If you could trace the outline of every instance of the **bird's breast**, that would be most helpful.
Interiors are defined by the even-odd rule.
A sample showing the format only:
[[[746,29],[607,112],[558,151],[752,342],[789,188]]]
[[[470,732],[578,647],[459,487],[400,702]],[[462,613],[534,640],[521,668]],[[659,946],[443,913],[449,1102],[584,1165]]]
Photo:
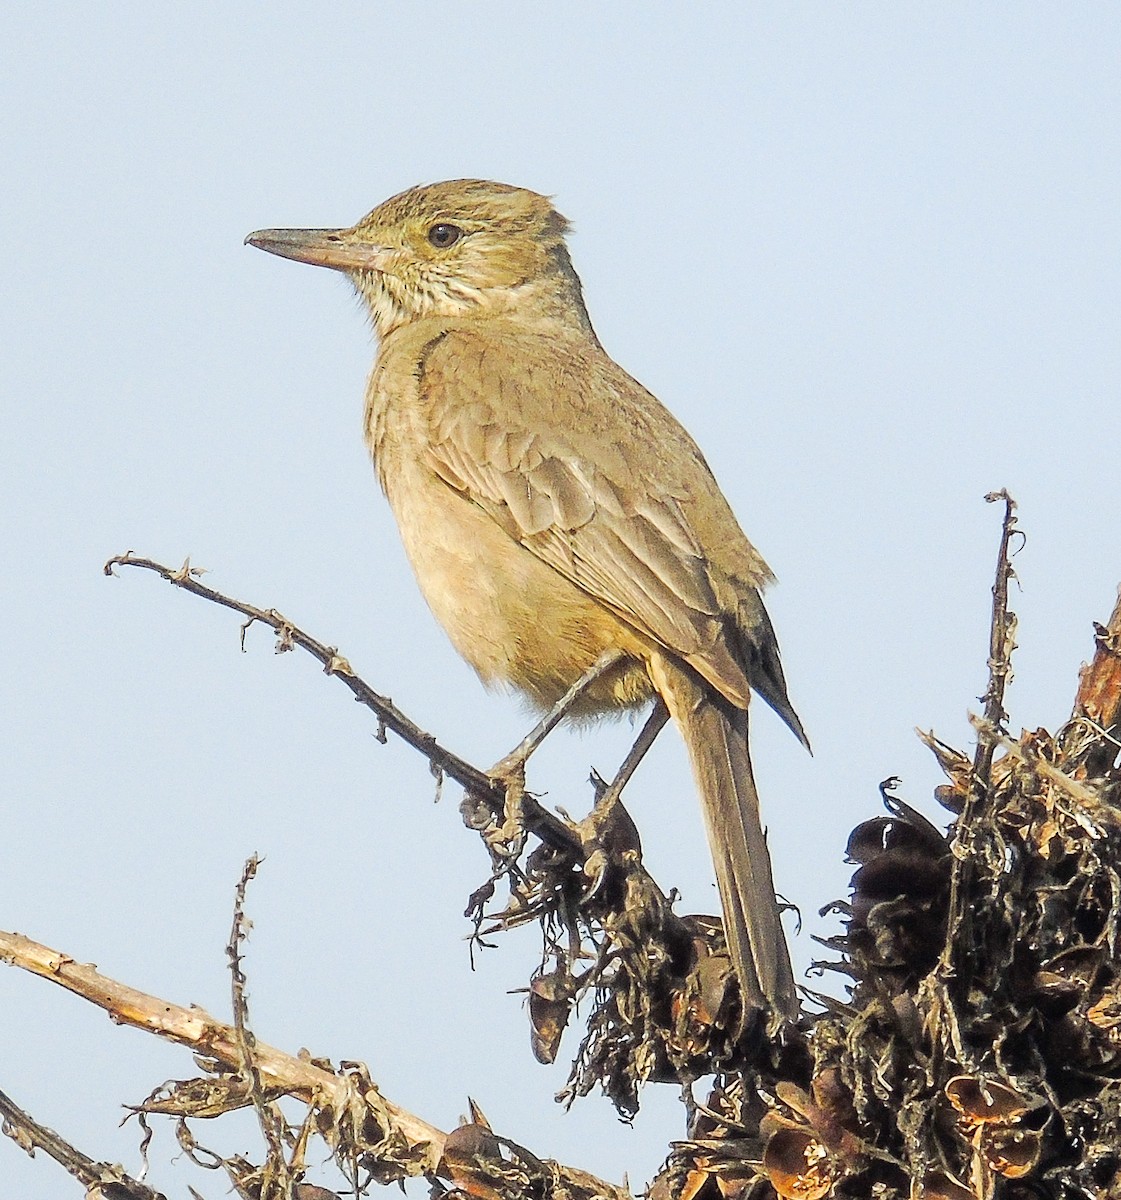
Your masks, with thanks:
[[[487,684],[511,685],[540,707],[552,706],[607,648],[624,650],[630,660],[593,689],[581,707],[584,713],[637,706],[649,698],[652,688],[643,663],[650,649],[640,634],[533,554],[468,497],[449,486],[427,465],[425,431],[406,395],[385,394],[384,387],[367,405],[367,437],[382,485],[396,519],[402,541],[425,600],[459,652]]]

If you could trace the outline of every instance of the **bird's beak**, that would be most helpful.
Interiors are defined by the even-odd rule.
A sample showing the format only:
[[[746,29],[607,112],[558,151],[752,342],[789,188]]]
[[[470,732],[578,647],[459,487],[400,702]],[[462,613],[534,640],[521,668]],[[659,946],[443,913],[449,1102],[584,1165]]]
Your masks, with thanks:
[[[390,252],[386,248],[362,239],[352,229],[267,229],[254,232],[247,236],[244,243],[276,255],[304,263],[345,271],[368,270],[383,270]]]

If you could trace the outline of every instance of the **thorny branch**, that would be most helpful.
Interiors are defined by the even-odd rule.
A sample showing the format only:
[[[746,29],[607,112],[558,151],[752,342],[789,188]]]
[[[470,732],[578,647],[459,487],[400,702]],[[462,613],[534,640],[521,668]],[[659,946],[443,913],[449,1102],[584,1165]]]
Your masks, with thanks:
[[[167,1200],[164,1196],[126,1174],[120,1166],[95,1161],[77,1149],[54,1131],[38,1123],[4,1093],[0,1090],[0,1129],[30,1155],[40,1148],[87,1189],[88,1200]]]
[[[359,677],[336,648],[322,644],[274,609],[263,609],[226,595],[199,582],[204,569],[191,566],[188,558],[178,570],[128,552],[110,559],[103,568],[106,575],[116,575],[116,567],[133,567],[152,571],[176,587],[241,614],[246,620],[242,627],[242,649],[246,630],[255,622],[273,629],[277,636],[276,652],[287,652],[297,645],[323,664],[325,673],[339,678],[357,700],[377,716],[379,737],[384,738],[384,729],[391,730],[424,756],[438,778],[447,775],[485,803],[501,818],[505,801],[505,788],[482,771],[440,744],[435,737],[410,720],[389,698],[378,693]],[[524,797],[523,815],[528,829],[557,850],[579,850],[579,839],[570,827],[530,797]]]

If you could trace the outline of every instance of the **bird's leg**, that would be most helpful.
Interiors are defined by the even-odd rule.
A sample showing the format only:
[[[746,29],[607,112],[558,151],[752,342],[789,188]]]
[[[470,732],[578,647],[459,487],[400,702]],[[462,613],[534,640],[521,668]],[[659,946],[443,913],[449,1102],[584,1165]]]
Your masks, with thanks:
[[[655,697],[651,712],[627,756],[610,784],[598,792],[596,810],[606,811],[614,804],[669,718],[668,710],[660,697]]]
[[[487,773],[490,777],[503,781],[523,773],[527,761],[548,735],[565,717],[577,699],[593,684],[625,657],[623,651],[612,649],[604,652],[552,707],[516,748],[497,762]]]
[[[601,654],[588,670],[583,674],[526,736],[517,747],[491,767],[487,774],[504,786],[505,793],[502,823],[485,838],[493,851],[501,847],[514,847],[517,854],[524,834],[522,809],[525,792],[525,765],[529,758],[549,734],[566,716],[577,699],[593,684],[625,657],[621,650],[609,650]]]
[[[604,787],[601,780],[593,775],[593,785],[597,787],[597,798],[593,810],[579,825],[580,839],[588,852],[583,872],[594,881],[589,894],[593,894],[600,888],[608,863],[608,854],[604,844],[613,840],[612,833],[623,811],[617,804],[620,794],[669,718],[668,709],[660,697],[655,697],[653,708],[628,754],[610,784]],[[627,816],[625,823],[629,829],[621,835],[626,838],[634,825]],[[637,830],[632,835],[637,840]]]

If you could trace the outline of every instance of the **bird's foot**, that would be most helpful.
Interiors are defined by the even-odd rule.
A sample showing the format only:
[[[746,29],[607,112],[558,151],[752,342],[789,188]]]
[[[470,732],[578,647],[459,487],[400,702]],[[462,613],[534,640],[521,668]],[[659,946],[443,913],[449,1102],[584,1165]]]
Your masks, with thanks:
[[[504,796],[502,820],[498,823],[497,818],[481,833],[491,854],[507,860],[517,859],[524,848],[526,836],[524,816],[525,786],[525,773],[524,760],[519,760],[515,752],[503,759],[487,772],[488,776],[503,788]]]
[[[583,899],[587,901],[597,896],[605,886],[612,865],[622,863],[626,857],[641,856],[641,844],[638,830],[626,808],[619,801],[622,785],[627,781],[618,776],[609,785],[594,771],[590,780],[597,797],[592,811],[575,826],[584,850],[583,873],[590,883]]]
[[[593,882],[585,898],[592,898],[603,888],[609,865],[626,853],[641,854],[641,845],[638,831],[630,815],[619,801],[622,791],[667,720],[669,712],[659,698],[630,751],[611,783],[607,784],[598,773],[592,772],[591,781],[595,795],[593,810],[576,827],[585,850],[584,874]]]

